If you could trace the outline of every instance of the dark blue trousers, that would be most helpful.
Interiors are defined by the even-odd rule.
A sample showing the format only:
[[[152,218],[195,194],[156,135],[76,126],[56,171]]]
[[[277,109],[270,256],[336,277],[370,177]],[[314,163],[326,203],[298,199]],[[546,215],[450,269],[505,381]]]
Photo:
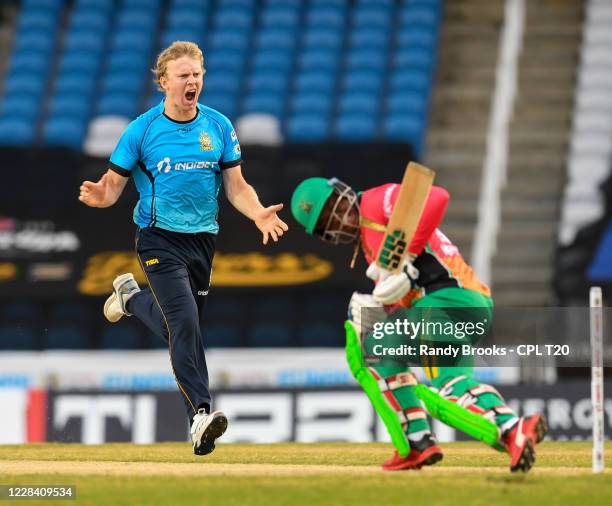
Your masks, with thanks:
[[[127,310],[138,318],[153,332],[168,342],[171,363],[174,375],[190,418],[203,406],[209,412],[211,401],[208,374],[200,325],[210,284],[211,269],[215,246],[216,236],[208,233],[189,234],[173,232],[153,227],[138,229],[136,237],[136,253],[149,284],[147,288],[134,295],[128,302]]]

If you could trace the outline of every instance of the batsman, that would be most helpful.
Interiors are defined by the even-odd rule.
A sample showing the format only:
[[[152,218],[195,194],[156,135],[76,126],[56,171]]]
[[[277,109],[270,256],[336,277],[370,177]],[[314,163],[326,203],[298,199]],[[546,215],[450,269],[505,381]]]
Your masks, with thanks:
[[[450,197],[445,189],[429,184],[422,196],[422,204],[414,225],[414,232],[406,243],[407,249],[395,271],[380,263],[381,242],[388,240],[388,225],[396,205],[400,214],[405,211],[404,198],[398,203],[401,188],[410,195],[409,167],[401,185],[390,183],[357,193],[348,185],[335,178],[314,177],[302,181],[293,193],[291,205],[293,215],[309,234],[335,244],[353,244],[356,254],[360,245],[368,265],[366,276],[376,284],[371,294],[353,293],[349,303],[348,319],[346,323],[346,356],[351,372],[364,390],[387,429],[395,449],[393,456],[382,464],[382,468],[389,471],[419,468],[439,462],[444,456],[431,430],[423,404],[431,416],[509,455],[511,471],[529,471],[535,460],[535,446],[544,438],[547,428],[544,416],[518,417],[506,404],[499,392],[492,386],[480,383],[473,378],[473,358],[463,357],[457,363],[443,364],[430,357],[420,357],[420,364],[431,384],[431,388],[418,383],[407,362],[403,357],[385,356],[369,362],[364,360],[375,344],[372,331],[377,322],[394,321],[399,317],[417,322],[428,318],[446,323],[491,321],[493,304],[489,288],[478,279],[457,248],[438,228]],[[429,336],[427,342],[447,341],[457,336]],[[420,335],[416,343],[426,342]]]

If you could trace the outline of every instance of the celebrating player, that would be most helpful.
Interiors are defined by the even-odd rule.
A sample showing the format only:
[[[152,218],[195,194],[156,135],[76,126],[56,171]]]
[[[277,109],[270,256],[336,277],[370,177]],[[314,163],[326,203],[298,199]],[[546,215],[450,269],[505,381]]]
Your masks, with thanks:
[[[478,280],[472,269],[466,264],[455,245],[437,228],[445,212],[449,196],[444,189],[433,185],[409,249],[409,255],[400,273],[392,274],[378,266],[374,261],[398,196],[400,185],[386,184],[358,193],[338,179],[310,178],[303,181],[294,191],[291,206],[295,219],[311,234],[333,243],[360,244],[369,266],[365,274],[376,283],[372,294],[353,293],[349,305],[349,320],[346,325],[347,338],[346,353],[350,369],[368,396],[387,429],[396,450],[393,456],[382,464],[384,470],[415,469],[441,461],[443,455],[432,434],[425,412],[417,395],[421,391],[431,415],[509,454],[511,471],[529,471],[535,460],[535,445],[542,440],[547,429],[544,417],[538,414],[521,419],[509,408],[495,388],[478,382],[473,377],[473,359],[463,357],[459,363],[436,366],[423,358],[421,364],[434,389],[430,390],[417,382],[406,361],[391,357],[384,357],[373,364],[364,367],[364,351],[369,355],[373,347],[372,330],[376,322],[386,318],[390,321],[400,314],[405,318],[420,322],[427,314],[439,321],[471,321],[475,323],[491,320],[493,304],[489,288]]]
[[[203,54],[195,43],[177,41],[159,54],[154,71],[158,85],[165,94],[164,100],[133,121],[123,134],[110,158],[110,167],[98,182],[85,181],[80,188],[79,200],[91,207],[109,207],[117,201],[129,178],[133,178],[140,197],[134,211],[134,220],[138,228],[136,235],[136,254],[150,286],[141,291],[131,272],[120,275],[113,282],[113,292],[104,305],[104,314],[109,321],[116,322],[124,316],[134,315],[168,343],[172,368],[191,422],[191,436],[195,455],[206,455],[214,450],[215,440],[226,431],[227,419],[221,411],[211,412],[211,398],[200,323],[208,292],[217,231],[218,193],[222,182],[230,204],[254,222],[263,235],[263,244],[267,244],[269,236],[275,241],[289,228],[277,215],[283,204],[262,207],[256,193],[243,177],[240,145],[230,121],[217,111],[199,104],[198,99],[203,87],[204,63]]]

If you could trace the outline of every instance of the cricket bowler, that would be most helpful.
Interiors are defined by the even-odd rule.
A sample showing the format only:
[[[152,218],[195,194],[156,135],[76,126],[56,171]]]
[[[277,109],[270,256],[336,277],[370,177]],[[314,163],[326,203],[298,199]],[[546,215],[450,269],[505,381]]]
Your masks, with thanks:
[[[445,366],[421,357],[421,365],[432,386],[419,385],[407,362],[393,357],[384,357],[371,365],[364,363],[364,349],[369,353],[373,348],[372,330],[376,322],[401,315],[419,321],[429,310],[438,319],[452,321],[460,316],[463,321],[482,321],[483,314],[491,320],[493,304],[489,288],[478,279],[457,248],[439,229],[449,198],[448,192],[439,186],[431,186],[401,270],[394,274],[379,266],[375,261],[401,186],[390,183],[357,193],[351,187],[335,178],[314,177],[302,181],[294,191],[291,203],[292,214],[308,233],[334,244],[360,245],[369,266],[365,275],[376,284],[372,294],[354,293],[350,299],[346,332],[346,357],[352,373],[369,398],[388,431],[395,449],[393,456],[381,465],[384,470],[416,469],[439,462],[443,454],[432,433],[422,402],[432,416],[509,455],[511,471],[528,471],[535,462],[535,446],[543,439],[548,427],[542,414],[519,418],[505,403],[501,395],[494,387],[480,383],[473,378],[473,358],[462,358],[461,362]]]

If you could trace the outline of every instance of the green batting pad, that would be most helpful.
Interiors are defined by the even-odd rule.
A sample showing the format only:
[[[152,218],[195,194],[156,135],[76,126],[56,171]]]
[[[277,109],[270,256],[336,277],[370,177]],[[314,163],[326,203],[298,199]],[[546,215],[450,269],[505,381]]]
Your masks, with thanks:
[[[454,427],[500,451],[504,451],[504,447],[499,442],[500,435],[498,428],[494,423],[475,413],[473,413],[455,403],[444,398],[423,384],[420,384],[415,386],[415,391],[418,397],[422,400],[431,416],[450,426]]]
[[[389,405],[380,391],[378,383],[367,367],[365,367],[362,359],[361,342],[351,322],[347,320],[345,323],[346,339],[346,356],[347,362],[352,373],[363,389],[388,430],[393,444],[397,450],[400,456],[404,457],[408,455],[410,451],[410,447],[407,439],[395,410]]]

